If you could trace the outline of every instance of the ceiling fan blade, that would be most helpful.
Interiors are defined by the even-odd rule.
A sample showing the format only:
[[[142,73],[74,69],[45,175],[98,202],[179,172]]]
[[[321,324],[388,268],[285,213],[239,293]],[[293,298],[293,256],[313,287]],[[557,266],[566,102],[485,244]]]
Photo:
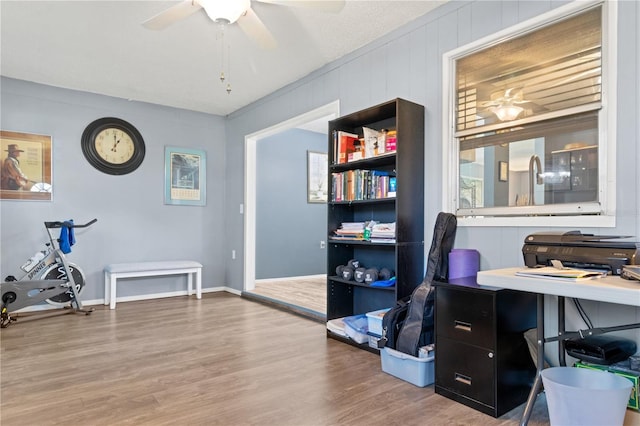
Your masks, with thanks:
[[[271,0],[254,0],[260,2],[280,5],[285,6],[298,7],[312,9],[325,12],[336,13],[340,12],[345,7],[345,0]]]
[[[269,49],[273,49],[277,47],[277,42],[271,33],[253,10],[249,8],[244,15],[239,18],[237,22],[242,31],[251,39],[258,43],[262,48]]]
[[[148,29],[155,30],[161,30],[178,21],[188,17],[202,8],[198,2],[194,0],[185,0],[163,11],[142,23],[142,25]]]

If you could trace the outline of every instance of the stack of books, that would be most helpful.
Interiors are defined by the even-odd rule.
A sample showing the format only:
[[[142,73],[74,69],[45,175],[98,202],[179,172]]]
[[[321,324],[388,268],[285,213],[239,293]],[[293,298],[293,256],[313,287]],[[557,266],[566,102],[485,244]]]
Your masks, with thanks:
[[[396,226],[395,221],[391,223],[378,223],[373,226],[371,233],[370,241],[374,243],[396,243]]]
[[[342,240],[364,240],[365,222],[345,222],[341,224],[340,230],[339,228],[334,232],[333,239]]]

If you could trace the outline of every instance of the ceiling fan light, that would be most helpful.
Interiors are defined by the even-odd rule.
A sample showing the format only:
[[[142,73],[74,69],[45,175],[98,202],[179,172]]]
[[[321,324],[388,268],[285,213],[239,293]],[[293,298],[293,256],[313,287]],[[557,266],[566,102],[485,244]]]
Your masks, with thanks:
[[[513,105],[500,105],[500,106],[492,109],[492,112],[497,116],[500,121],[508,121],[515,120],[520,114],[524,109],[521,107]]]
[[[250,0],[198,0],[198,2],[204,9],[207,14],[214,22],[233,23],[237,21],[250,7]]]

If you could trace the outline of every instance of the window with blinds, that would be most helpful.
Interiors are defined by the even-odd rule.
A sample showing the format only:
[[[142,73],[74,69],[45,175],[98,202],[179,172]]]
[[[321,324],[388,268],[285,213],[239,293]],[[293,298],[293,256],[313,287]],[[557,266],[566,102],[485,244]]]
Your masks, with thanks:
[[[602,11],[600,6],[580,14],[484,49],[456,61],[457,106],[456,117],[456,136],[481,132],[492,127],[509,127],[514,120],[537,120],[547,116],[560,116],[575,113],[577,106],[581,111],[599,109],[601,100],[602,44]]]
[[[536,25],[528,30],[453,57],[451,104],[453,120],[451,134],[458,151],[456,211],[459,216],[597,215],[604,213],[600,198],[604,193],[602,187],[601,135],[603,102],[603,63],[604,3],[592,3],[591,7]]]

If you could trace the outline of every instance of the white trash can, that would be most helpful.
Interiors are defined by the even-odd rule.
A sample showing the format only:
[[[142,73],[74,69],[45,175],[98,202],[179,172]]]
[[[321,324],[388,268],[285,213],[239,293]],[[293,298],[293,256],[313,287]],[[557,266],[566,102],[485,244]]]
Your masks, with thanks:
[[[553,367],[542,370],[541,375],[545,390],[551,426],[597,426],[608,426],[623,425],[625,415],[632,387],[632,381],[608,372],[572,367]]]

